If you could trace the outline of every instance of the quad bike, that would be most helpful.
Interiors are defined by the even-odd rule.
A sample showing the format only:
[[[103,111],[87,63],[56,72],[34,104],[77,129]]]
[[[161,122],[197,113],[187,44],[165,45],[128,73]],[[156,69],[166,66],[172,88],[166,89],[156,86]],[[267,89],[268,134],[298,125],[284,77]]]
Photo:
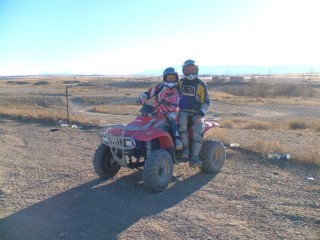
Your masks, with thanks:
[[[160,192],[166,189],[172,178],[173,174],[173,165],[179,163],[179,151],[175,150],[173,139],[170,133],[170,126],[164,114],[154,115],[154,107],[146,104],[140,110],[141,114],[136,117],[132,122],[126,125],[112,125],[106,128],[100,136],[101,143],[96,150],[93,159],[93,164],[95,171],[100,178],[112,178],[118,173],[121,167],[133,169],[143,167],[143,176],[144,184],[150,192]],[[225,147],[221,142],[215,139],[204,140],[199,158],[202,162],[201,170],[204,172],[215,173],[219,172],[223,166],[226,158]],[[211,121],[205,121],[205,129],[203,135],[210,129],[219,125]],[[192,139],[192,130],[189,125],[189,138]]]

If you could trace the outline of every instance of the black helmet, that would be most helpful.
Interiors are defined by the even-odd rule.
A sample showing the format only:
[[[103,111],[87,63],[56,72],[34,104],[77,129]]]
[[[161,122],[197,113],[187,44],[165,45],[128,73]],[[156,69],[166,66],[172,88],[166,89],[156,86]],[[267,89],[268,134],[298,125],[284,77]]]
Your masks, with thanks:
[[[168,67],[170,68],[166,68],[163,73],[163,80],[165,84],[165,86],[170,87],[168,88],[173,88],[175,86],[179,79],[179,75],[177,71],[172,67]],[[173,75],[177,78],[176,79],[174,83],[173,82],[169,82],[168,84],[167,80],[167,75]]]
[[[199,68],[198,70],[198,65],[196,65],[194,60],[190,59],[186,60],[183,64],[182,69],[185,79],[186,78],[190,80],[194,80],[197,76],[198,78],[198,74]],[[191,74],[187,74],[185,71],[185,67],[187,67],[188,66],[194,66],[196,70],[195,73]]]

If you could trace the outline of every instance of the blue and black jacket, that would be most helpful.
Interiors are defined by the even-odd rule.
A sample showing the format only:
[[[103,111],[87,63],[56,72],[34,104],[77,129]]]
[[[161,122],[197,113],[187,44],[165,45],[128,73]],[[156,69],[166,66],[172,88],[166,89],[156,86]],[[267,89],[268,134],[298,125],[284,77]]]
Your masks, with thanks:
[[[193,113],[196,113],[202,116],[205,116],[209,108],[210,101],[207,86],[205,82],[198,78],[196,78],[193,80],[189,80],[185,78],[183,78],[179,80],[178,84],[180,92],[180,99],[179,106],[180,110]]]

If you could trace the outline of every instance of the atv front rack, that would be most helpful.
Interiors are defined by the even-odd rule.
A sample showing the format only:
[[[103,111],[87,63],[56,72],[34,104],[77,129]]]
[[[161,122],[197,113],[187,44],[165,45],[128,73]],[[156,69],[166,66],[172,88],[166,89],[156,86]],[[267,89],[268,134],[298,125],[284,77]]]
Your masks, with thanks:
[[[126,131],[130,130],[133,131],[141,130],[145,130],[149,127],[145,126],[139,126],[117,125],[113,125],[111,126],[106,128],[103,134],[100,135],[101,141],[105,144],[110,147],[111,152],[114,158],[118,164],[124,167],[128,167],[128,164],[125,158],[125,150],[135,149],[136,145],[136,141],[131,137],[126,137],[125,135]],[[110,131],[118,131],[116,135]]]

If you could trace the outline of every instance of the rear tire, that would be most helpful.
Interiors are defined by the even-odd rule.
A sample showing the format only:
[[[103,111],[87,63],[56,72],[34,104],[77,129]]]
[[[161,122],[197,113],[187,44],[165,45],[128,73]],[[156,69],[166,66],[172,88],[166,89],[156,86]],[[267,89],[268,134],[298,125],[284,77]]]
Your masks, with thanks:
[[[161,149],[157,149],[159,150],[152,151],[150,155],[146,160],[144,165],[143,174],[144,183],[149,192],[161,192],[165,190],[170,182],[172,178],[173,172],[173,161],[171,155],[166,151]]]
[[[220,171],[224,164],[226,157],[226,153],[224,145],[219,141],[217,140],[204,140],[200,154],[200,156],[202,163],[202,171],[205,172],[212,173],[216,173]]]
[[[95,171],[100,178],[106,179],[114,177],[119,171],[121,167],[121,166],[117,164],[113,157],[109,147],[104,144],[101,143],[99,147],[96,150],[93,159],[93,164]]]

